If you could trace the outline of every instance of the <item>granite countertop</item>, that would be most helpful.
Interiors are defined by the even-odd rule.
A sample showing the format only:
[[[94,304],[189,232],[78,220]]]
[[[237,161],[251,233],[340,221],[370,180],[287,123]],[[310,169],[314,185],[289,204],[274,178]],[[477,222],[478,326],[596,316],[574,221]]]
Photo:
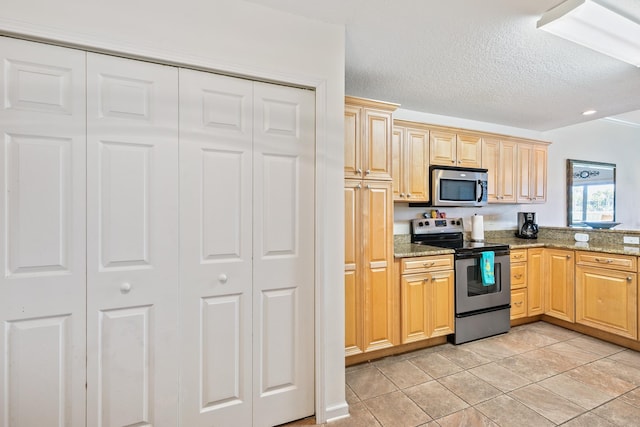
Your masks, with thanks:
[[[432,246],[415,244],[409,242],[405,242],[401,243],[396,242],[394,245],[394,255],[396,258],[413,257],[449,254],[453,254],[455,250],[450,249]]]
[[[542,247],[572,250],[590,251],[625,255],[640,256],[640,247],[632,245],[627,246],[622,244],[606,243],[602,242],[595,244],[591,242],[576,242],[575,240],[540,238],[536,239],[522,239],[514,237],[512,238],[498,238],[486,239],[492,243],[501,243],[509,245],[510,249],[522,249]],[[431,246],[414,244],[407,242],[396,242],[394,246],[394,256],[398,258],[450,254],[455,252],[451,249],[442,248]]]
[[[636,245],[628,245],[602,242],[598,243],[588,242],[578,242],[574,240],[556,239],[521,239],[515,238],[497,239],[490,240],[495,243],[503,243],[508,244],[511,249],[523,249],[539,247],[555,248],[560,249],[575,250],[599,252],[616,254],[637,256],[640,255],[640,248]]]

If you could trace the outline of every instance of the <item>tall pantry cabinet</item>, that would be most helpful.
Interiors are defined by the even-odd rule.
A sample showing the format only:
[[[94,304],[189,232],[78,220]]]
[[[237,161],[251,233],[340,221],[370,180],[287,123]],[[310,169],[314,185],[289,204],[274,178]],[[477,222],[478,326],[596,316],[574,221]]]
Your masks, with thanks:
[[[3,273],[0,279],[0,377],[1,427],[60,426],[123,426],[276,425],[314,413],[314,226],[303,226],[314,215],[314,92],[0,37],[2,60],[0,126],[3,138],[0,210],[0,261]]]
[[[354,355],[397,345],[399,338],[398,316],[399,296],[393,280],[393,204],[391,166],[391,148],[392,114],[398,105],[350,97],[346,97],[345,111],[345,352],[346,356]]]

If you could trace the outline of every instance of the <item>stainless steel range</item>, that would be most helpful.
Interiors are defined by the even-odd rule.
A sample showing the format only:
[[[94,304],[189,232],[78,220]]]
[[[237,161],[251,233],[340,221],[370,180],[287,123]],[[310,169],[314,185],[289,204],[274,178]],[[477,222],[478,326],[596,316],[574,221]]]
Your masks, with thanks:
[[[450,338],[453,343],[458,344],[502,333],[508,332],[510,325],[510,261],[508,245],[485,242],[473,242],[464,240],[463,220],[459,218],[435,219],[414,219],[411,224],[411,239],[412,243],[455,249],[455,334]],[[482,283],[481,264],[482,252],[492,251],[494,255],[493,269],[495,280],[495,284]]]

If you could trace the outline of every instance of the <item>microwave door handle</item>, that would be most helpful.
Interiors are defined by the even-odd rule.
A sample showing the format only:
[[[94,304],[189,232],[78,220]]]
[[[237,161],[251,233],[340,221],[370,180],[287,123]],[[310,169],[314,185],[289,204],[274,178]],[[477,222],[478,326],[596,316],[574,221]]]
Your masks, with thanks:
[[[479,187],[480,191],[480,196],[477,200],[477,202],[481,202],[483,200],[484,196],[484,187],[482,184],[482,180],[477,180],[477,186]]]

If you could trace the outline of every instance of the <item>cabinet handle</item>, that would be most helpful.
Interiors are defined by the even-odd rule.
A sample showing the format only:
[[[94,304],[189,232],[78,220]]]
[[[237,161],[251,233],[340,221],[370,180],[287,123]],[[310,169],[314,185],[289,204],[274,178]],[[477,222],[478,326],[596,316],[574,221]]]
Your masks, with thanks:
[[[604,263],[608,264],[613,262],[613,260],[611,259],[607,259],[595,258],[595,261],[600,263]]]
[[[426,268],[434,266],[436,263],[432,261],[433,262],[424,262],[423,264],[425,268],[426,266]]]
[[[523,302],[521,301],[519,302],[514,302],[514,305],[519,306],[523,304]]]
[[[228,279],[228,276],[225,274],[223,273],[219,275],[218,278],[219,283],[223,284],[227,283]]]
[[[400,197],[403,198],[405,197],[405,194],[404,193],[400,193]]]
[[[357,174],[361,175],[362,173],[362,169],[358,168],[356,172]]]
[[[365,173],[367,175],[369,175],[371,173],[370,170],[366,170]]]
[[[127,282],[123,282],[120,286],[120,292],[124,294],[125,294],[130,292],[132,288],[131,284]]]
[[[514,276],[516,279],[519,279],[523,277],[523,276],[522,274],[518,274]]]
[[[571,255],[566,255],[566,259],[571,259]]]
[[[361,189],[362,187],[363,186],[359,183],[358,183],[355,188],[357,189]]]
[[[455,163],[455,160],[451,160],[451,163]]]
[[[515,260],[516,259],[520,259],[524,257],[524,255],[522,254],[518,254],[520,255],[514,255]]]
[[[370,189],[371,188],[370,184],[367,184],[366,187],[366,189]]]
[[[630,276],[629,276],[625,279],[629,282],[633,281],[632,280],[632,277]]]
[[[424,278],[423,281],[425,282],[429,282],[429,278]]]
[[[406,197],[409,198],[411,197],[411,194],[409,193],[407,193]]]

